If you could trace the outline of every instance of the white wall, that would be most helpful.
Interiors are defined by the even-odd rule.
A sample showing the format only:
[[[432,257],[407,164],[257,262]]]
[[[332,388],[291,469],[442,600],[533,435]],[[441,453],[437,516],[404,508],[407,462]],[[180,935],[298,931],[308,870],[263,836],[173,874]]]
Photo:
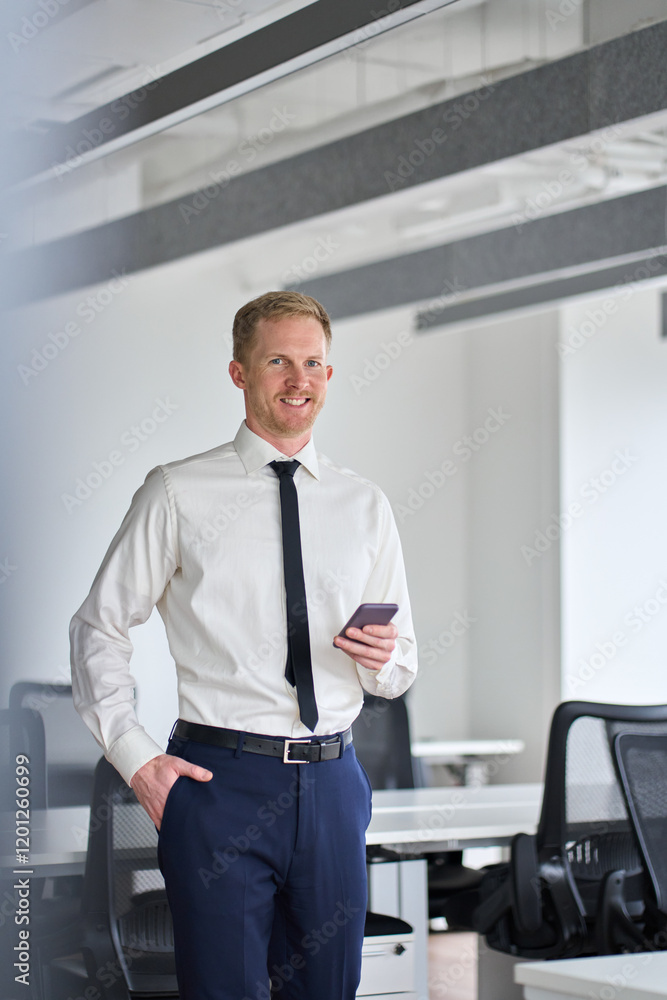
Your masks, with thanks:
[[[539,778],[549,718],[558,697],[633,702],[667,701],[667,533],[664,528],[664,470],[667,466],[667,343],[660,336],[661,289],[639,286],[624,298],[598,297],[553,311],[509,317],[473,327],[412,334],[410,309],[396,310],[335,324],[331,392],[316,431],[320,449],[380,483],[392,502],[403,540],[421,657],[421,674],[410,698],[414,732],[420,737],[519,736],[527,742],[527,753],[502,767],[501,780]],[[243,413],[241,397],[228,380],[229,330],[236,307],[259,290],[238,287],[223,256],[216,251],[134,276],[127,282],[87,290],[27,310],[13,323],[6,343],[3,396],[11,471],[0,565],[6,656],[3,697],[17,677],[54,681],[68,677],[67,622],[82,598],[134,491],[154,464],[211,447],[233,435]],[[158,618],[134,632],[140,713],[153,734],[164,739],[176,711],[172,665]],[[559,559],[562,550],[563,683],[559,693]],[[97,472],[99,485],[76,502],[76,483]],[[562,343],[579,345],[561,359],[559,401],[557,331]],[[468,455],[465,437],[476,433],[483,443]],[[567,508],[575,502],[582,510],[565,529]],[[78,335],[62,336],[67,323],[77,323]]]
[[[453,619],[466,608],[466,485],[464,469],[445,478],[439,467],[452,456],[452,446],[467,429],[464,340],[444,332],[423,335],[411,334],[411,310],[399,310],[335,324],[334,379],[318,433],[319,447],[379,483],[392,502],[403,545],[420,656],[420,674],[409,697],[415,735],[462,737],[468,733],[467,655],[465,637],[430,650],[428,646],[448,629]]]
[[[557,604],[536,585],[553,567],[529,571],[516,560],[526,526],[558,506],[544,498],[553,488],[553,440],[557,424],[551,401],[554,352],[545,368],[545,352],[553,337],[554,318],[511,320],[480,328],[412,335],[411,310],[403,309],[335,324],[330,395],[315,432],[319,449],[380,483],[392,502],[403,541],[423,669],[410,698],[414,732],[421,737],[528,736],[532,748],[544,709],[549,671],[557,670],[557,655],[543,656],[545,640],[557,616]],[[233,436],[243,414],[242,397],[228,379],[229,333],[235,308],[262,289],[238,287],[228,253],[216,251],[136,275],[126,282],[83,291],[25,311],[12,326],[6,347],[4,399],[8,424],[14,428],[11,487],[13,511],[0,553],[14,567],[1,587],[8,652],[3,697],[15,679],[64,680],[68,673],[67,623],[84,596],[135,489],[155,464],[207,449]],[[140,717],[155,737],[164,740],[176,713],[173,668],[158,616],[133,633]],[[465,442],[499,407],[511,415],[478,451],[467,453]],[[62,336],[67,323],[77,323],[78,335]],[[527,758],[530,778],[538,776],[534,759]],[[92,474],[95,489],[80,487]]]
[[[325,450],[343,452],[350,464],[381,483],[392,503],[403,541],[420,652],[420,673],[409,698],[414,733],[421,737],[523,737],[527,750],[519,759],[490,761],[491,776],[504,781],[540,778],[549,721],[559,697],[559,547],[533,565],[524,558],[521,548],[558,508],[558,314],[555,310],[414,336],[399,353],[401,338],[409,336],[410,312],[405,309],[336,325],[335,365],[345,374],[345,395],[335,383],[318,437]]]
[[[661,289],[639,286],[622,297],[599,296],[555,310],[420,335],[412,334],[412,310],[395,310],[335,324],[330,395],[315,434],[320,449],[380,483],[392,502],[403,541],[421,657],[421,673],[410,698],[414,733],[421,737],[522,737],[527,753],[501,767],[501,780],[539,778],[550,715],[559,697],[638,702],[667,701],[667,533],[664,527],[664,483],[667,464],[667,343],[660,336]],[[81,600],[135,489],[155,464],[214,446],[232,436],[243,414],[242,399],[227,377],[231,320],[238,305],[261,289],[238,287],[224,253],[212,252],[32,308],[15,319],[6,340],[3,397],[11,473],[0,557],[0,587],[6,647],[3,698],[15,679],[63,680],[68,674],[67,622]],[[134,634],[140,715],[157,738],[165,738],[176,711],[172,664],[157,616]],[[559,596],[563,606],[563,680],[560,692]],[[92,476],[96,487],[76,495],[77,482]]]
[[[603,296],[563,308],[561,336],[563,358],[561,374],[562,508],[575,504],[571,525],[562,534],[563,698],[638,704],[667,702],[667,532],[665,516],[667,453],[667,340],[661,337],[661,299],[664,287],[631,286],[620,294]]]
[[[2,586],[5,649],[2,698],[17,678],[61,682],[69,677],[68,621],[86,594],[96,570],[136,488],[155,464],[212,447],[229,437],[242,417],[242,404],[226,374],[228,358],[221,331],[229,328],[240,294],[212,260],[203,256],[134,276],[127,282],[85,290],[33,307],[12,319],[4,347],[4,422],[11,429],[8,485],[11,509],[5,521],[0,558],[7,557],[12,570]],[[138,695],[142,718],[159,739],[169,732],[177,704],[172,689],[173,666],[156,615],[148,626],[136,630]]]
[[[84,596],[135,489],[153,465],[215,446],[233,436],[243,415],[242,397],[228,379],[229,333],[235,309],[259,290],[235,286],[223,256],[213,252],[133,276],[127,281],[85,290],[23,311],[14,317],[5,348],[5,420],[16,430],[11,442],[10,509],[1,552],[12,569],[0,591],[6,616],[6,662],[2,698],[16,679],[66,680],[68,676],[67,623]],[[331,359],[336,373],[316,432],[319,449],[380,483],[394,504],[400,504],[442,460],[467,425],[463,416],[462,339],[436,334],[417,339],[410,332],[409,310],[336,325]],[[465,484],[458,476],[419,510],[400,516],[418,635],[438,636],[465,602]],[[465,645],[461,642],[446,659],[426,668],[414,696],[418,731],[429,734],[465,735],[467,724]],[[133,630],[140,718],[157,738],[164,738],[176,713],[172,664],[156,614],[146,626]]]
[[[498,757],[497,781],[534,780],[541,778],[549,721],[559,698],[559,563],[557,546],[536,561],[525,559],[523,548],[558,508],[558,360],[556,350],[558,314],[554,310],[508,317],[467,332],[469,375],[469,419],[471,428],[483,426],[486,413],[500,411],[504,422],[469,461],[468,563],[470,608],[477,620],[470,631],[470,736],[524,739],[527,748],[518,758]]]

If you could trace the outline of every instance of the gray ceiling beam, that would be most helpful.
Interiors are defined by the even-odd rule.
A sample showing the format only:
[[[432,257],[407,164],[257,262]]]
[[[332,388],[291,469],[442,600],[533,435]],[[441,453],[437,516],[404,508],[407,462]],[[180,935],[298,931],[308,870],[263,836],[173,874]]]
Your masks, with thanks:
[[[399,186],[401,190],[562,141],[661,110],[667,106],[667,22],[661,22],[637,32],[447,101],[220,183],[213,183],[206,189],[95,228],[8,256],[4,270],[6,294],[14,303],[41,298],[108,280],[118,271],[130,273],[389,194],[395,186],[401,164],[408,164]],[[445,136],[427,156],[410,155],[435,134]]]
[[[433,306],[423,313],[419,325],[421,329],[484,315],[606,287],[622,282],[626,274],[638,280],[663,274],[662,264],[644,274],[641,268],[667,246],[667,187],[659,187],[443,245],[342,271],[298,284],[299,290],[320,300],[335,319],[431,300]]]
[[[265,84],[268,72],[278,76],[293,69],[291,62],[298,59],[313,62],[327,54],[326,47],[336,40],[346,39],[348,47],[400,23],[400,13],[415,8],[414,16],[421,14],[426,0],[392,0],[389,10],[376,11],[377,0],[319,0],[163,76],[148,75],[144,85],[68,123],[54,124],[46,136],[24,134],[13,137],[16,144],[14,172],[8,183],[20,182],[32,176],[43,178],[57,176],[57,167],[64,164],[70,169],[91,158],[96,158],[110,147],[118,148],[172,125],[176,115],[181,119],[192,116],[207,101],[207,107],[213,107],[238,94],[239,86],[252,90],[249,81],[256,79]],[[445,6],[457,0],[439,0],[437,6]]]
[[[455,303],[455,295],[444,297],[430,308],[417,312],[415,323],[416,331],[423,332],[449,325],[499,315],[506,312],[558,303],[569,298],[624,287],[633,288],[648,280],[667,276],[667,253],[653,254],[623,263],[564,278],[526,284],[505,291],[480,296],[467,301]],[[593,332],[597,332],[601,324],[594,323]],[[663,336],[667,336],[667,323],[664,327]],[[663,295],[663,300],[667,302],[667,295]]]

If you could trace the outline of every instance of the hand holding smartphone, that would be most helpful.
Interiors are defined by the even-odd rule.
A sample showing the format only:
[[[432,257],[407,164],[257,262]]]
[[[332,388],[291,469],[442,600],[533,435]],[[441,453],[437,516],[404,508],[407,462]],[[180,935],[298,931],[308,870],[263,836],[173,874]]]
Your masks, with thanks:
[[[390,603],[362,603],[355,611],[338,635],[345,638],[347,629],[353,627],[360,629],[367,625],[387,625],[398,611],[398,605]],[[334,648],[340,648],[334,642]]]

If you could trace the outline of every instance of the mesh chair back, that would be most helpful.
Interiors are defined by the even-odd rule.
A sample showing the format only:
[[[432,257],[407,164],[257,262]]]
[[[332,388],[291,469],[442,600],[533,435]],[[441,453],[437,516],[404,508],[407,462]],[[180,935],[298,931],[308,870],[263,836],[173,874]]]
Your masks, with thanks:
[[[537,836],[537,845],[541,858],[560,851],[566,858],[574,881],[573,890],[577,896],[577,904],[590,922],[596,917],[599,906],[600,885],[608,872],[623,870],[630,879],[635,879],[635,898],[629,905],[631,916],[637,916],[643,909],[642,893],[636,887],[642,884],[643,864],[632,819],[629,813],[613,749],[614,737],[623,732],[667,732],[667,706],[624,706],[598,703],[566,702],[556,708],[551,729],[542,813]]]
[[[173,947],[173,928],[162,876],[157,862],[157,833],[155,827],[128,787],[104,757],[97,766],[84,891],[84,910],[91,924],[99,924],[103,912],[108,932],[97,959],[102,965],[105,951],[112,948],[121,967],[128,990],[133,994],[177,996]]]
[[[411,752],[409,724],[406,702],[402,697],[390,700],[366,694],[362,710],[352,727],[355,752],[360,762],[367,773],[373,789],[415,788],[415,782]]]
[[[629,828],[628,815],[614,766],[604,719],[584,715],[574,720],[570,726],[566,737],[565,754],[565,818],[566,836],[569,841],[582,829],[590,828],[591,824],[617,825],[625,831]]]
[[[157,837],[155,828],[145,811],[137,802],[133,794],[119,788],[113,797],[113,840],[111,861],[113,874],[113,914],[119,920],[132,908],[132,900],[143,893],[164,889],[164,881],[157,865]]]
[[[585,915],[591,919],[597,911],[600,883],[607,872],[621,869],[633,875],[641,871],[641,860],[636,839],[612,756],[608,730],[609,720],[589,715],[582,715],[572,721],[565,738],[565,770],[564,774],[565,808],[562,848],[567,852],[568,862],[578,890]]]
[[[615,737],[615,750],[624,787],[634,822],[644,863],[651,880],[657,908],[665,913],[667,909],[667,733],[650,733],[622,732]]]
[[[613,739],[621,732],[655,733],[667,732],[667,706],[623,706],[599,703],[565,702],[558,706],[553,717],[548,749],[544,796],[537,837],[539,847],[558,849],[582,835],[599,831],[628,833],[631,824],[613,753]]]
[[[47,777],[47,801],[50,808],[90,804],[92,794],[94,769],[101,754],[101,749],[79,716],[73,705],[71,685],[34,682],[19,682],[13,685],[10,694],[10,709],[15,710],[26,708],[38,712],[42,719],[45,737]]]

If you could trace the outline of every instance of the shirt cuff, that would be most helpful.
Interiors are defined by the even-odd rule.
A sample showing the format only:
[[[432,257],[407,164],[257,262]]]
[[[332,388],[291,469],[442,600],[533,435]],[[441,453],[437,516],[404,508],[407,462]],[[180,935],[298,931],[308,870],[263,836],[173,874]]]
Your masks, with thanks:
[[[403,694],[411,685],[415,678],[417,670],[416,656],[413,649],[403,650],[397,642],[389,661],[385,663],[379,671],[375,671],[357,664],[357,671],[362,687],[369,693],[387,699],[393,699]]]
[[[378,671],[374,671],[366,669],[368,674],[372,676],[375,682],[377,689],[377,694],[382,697],[391,697],[390,693],[393,687],[392,682],[396,660],[392,658]]]
[[[165,752],[145,731],[142,726],[137,726],[125,733],[112,744],[105,756],[121,775],[129,786],[133,776],[144,764]]]

